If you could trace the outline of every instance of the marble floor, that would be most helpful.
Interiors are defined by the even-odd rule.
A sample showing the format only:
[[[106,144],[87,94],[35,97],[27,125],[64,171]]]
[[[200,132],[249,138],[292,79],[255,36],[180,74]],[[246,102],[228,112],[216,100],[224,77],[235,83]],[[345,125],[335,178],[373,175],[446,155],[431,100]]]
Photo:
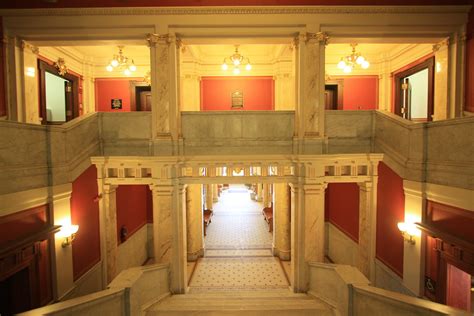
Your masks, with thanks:
[[[288,279],[279,259],[272,256],[271,247],[273,238],[261,213],[262,204],[251,200],[249,191],[242,185],[231,185],[228,189],[223,191],[218,202],[214,204],[213,209],[214,213],[211,224],[207,227],[207,235],[205,239],[205,253],[204,258],[199,259],[193,270],[188,289],[192,293],[206,291],[239,290],[288,289],[289,285]]]

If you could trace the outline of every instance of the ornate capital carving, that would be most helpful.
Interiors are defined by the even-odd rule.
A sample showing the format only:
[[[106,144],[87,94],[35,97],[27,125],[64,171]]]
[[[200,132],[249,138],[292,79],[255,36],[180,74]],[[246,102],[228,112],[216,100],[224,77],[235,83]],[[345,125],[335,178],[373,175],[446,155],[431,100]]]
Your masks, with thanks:
[[[323,44],[326,45],[328,44],[329,37],[326,32],[308,33],[310,32],[306,33],[306,42],[315,43],[313,42],[318,42]]]
[[[169,34],[165,34],[161,35],[157,34],[150,34],[152,33],[148,34],[146,39],[149,47],[154,47],[158,44],[159,45],[168,45],[170,42],[170,38]]]
[[[450,40],[449,42],[449,38],[447,38],[442,41],[438,43],[433,45],[433,52],[435,53],[440,50],[443,46],[449,46]]]
[[[39,49],[38,47],[31,44],[23,40],[21,40],[21,42],[20,46],[22,50],[29,49],[27,50],[31,50],[32,53],[37,55],[38,53],[39,55]]]

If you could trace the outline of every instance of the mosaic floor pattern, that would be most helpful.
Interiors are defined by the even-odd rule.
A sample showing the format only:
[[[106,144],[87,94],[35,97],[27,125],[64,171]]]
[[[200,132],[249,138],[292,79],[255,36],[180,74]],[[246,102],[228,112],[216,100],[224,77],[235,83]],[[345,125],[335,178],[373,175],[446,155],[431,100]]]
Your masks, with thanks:
[[[288,289],[289,284],[279,260],[272,256],[271,247],[273,238],[261,213],[262,204],[251,200],[249,191],[243,186],[232,186],[227,190],[223,191],[217,203],[213,205],[214,214],[212,222],[207,228],[207,235],[205,239],[205,256],[197,262],[189,284],[190,293],[212,291],[251,290],[277,290]]]

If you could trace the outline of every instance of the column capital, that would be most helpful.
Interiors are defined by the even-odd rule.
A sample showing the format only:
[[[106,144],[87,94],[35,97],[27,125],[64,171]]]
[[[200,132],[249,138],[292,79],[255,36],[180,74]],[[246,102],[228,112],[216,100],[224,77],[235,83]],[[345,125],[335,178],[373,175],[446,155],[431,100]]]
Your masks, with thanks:
[[[105,194],[110,194],[115,192],[118,186],[119,185],[108,184],[104,184],[103,186],[103,190]]]
[[[368,191],[372,190],[373,186],[373,183],[369,181],[365,182],[358,182],[357,185],[358,185],[360,190]]]
[[[306,42],[313,43],[319,42],[321,44],[328,45],[329,37],[326,32],[321,32],[313,33],[307,32],[305,36],[306,38]]]
[[[304,184],[303,187],[305,194],[324,194],[326,187],[327,189],[328,183],[317,183],[315,184]]]
[[[443,47],[448,47],[450,43],[450,42],[449,38],[447,38],[443,40],[435,44],[434,44],[432,49],[434,53],[435,53],[441,49]]]
[[[169,34],[162,34],[148,33],[146,39],[149,47],[156,47],[156,45],[168,45],[171,43],[171,39]]]
[[[38,47],[33,45],[29,43],[24,40],[21,40],[20,45],[21,49],[24,51],[25,49],[29,50],[34,54],[38,55],[39,53],[39,49]]]

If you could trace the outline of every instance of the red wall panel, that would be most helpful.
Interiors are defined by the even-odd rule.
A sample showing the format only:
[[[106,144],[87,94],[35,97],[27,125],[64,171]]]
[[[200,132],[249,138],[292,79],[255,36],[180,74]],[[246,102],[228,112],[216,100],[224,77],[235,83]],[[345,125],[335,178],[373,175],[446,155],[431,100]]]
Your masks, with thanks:
[[[326,190],[326,197],[325,204],[327,211],[327,220],[356,242],[358,242],[359,230],[359,186],[355,183],[331,183]]]
[[[404,221],[404,206],[405,200],[403,186],[403,179],[399,176],[385,164],[381,162],[378,168],[377,209],[376,249],[376,257],[400,276],[403,276],[403,257],[404,241],[397,227],[397,223]]]
[[[43,205],[32,208],[12,214],[0,217],[0,246],[7,243],[27,236],[39,231],[47,226],[48,205]]]
[[[217,6],[258,5],[258,6],[267,5],[365,5],[450,5],[471,4],[470,0],[439,0],[435,2],[432,0],[385,0],[381,1],[373,0],[163,0],[159,1],[153,0],[70,0],[61,0],[54,2],[32,0],[24,0],[20,1],[9,1],[1,4],[0,8],[12,8],[71,7],[107,7],[160,6]]]
[[[100,261],[100,246],[99,223],[99,206],[97,200],[98,193],[97,180],[97,172],[96,167],[92,165],[73,181],[72,185],[71,206],[71,223],[79,225],[79,230],[74,241],[72,246],[73,264],[73,270],[74,280],[76,280],[96,264]]]
[[[344,77],[343,107],[344,110],[370,110],[378,108],[378,76],[355,76],[353,77]]]
[[[201,111],[208,111],[216,110],[221,111],[232,110],[231,105],[231,94],[236,90],[242,90],[244,98],[244,106],[242,110],[272,110],[274,107],[274,81],[272,77],[202,77],[201,82]]]
[[[95,87],[96,109],[99,112],[127,112],[131,111],[130,92],[130,83],[131,79],[95,79]],[[117,109],[113,110],[111,107],[111,99],[122,99],[122,109]]]
[[[117,223],[117,232],[118,244],[121,244],[120,231],[123,225],[126,227],[128,232],[127,238],[131,237],[138,230],[147,223],[149,210],[147,191],[151,190],[147,185],[121,185],[117,188],[116,195]]]

